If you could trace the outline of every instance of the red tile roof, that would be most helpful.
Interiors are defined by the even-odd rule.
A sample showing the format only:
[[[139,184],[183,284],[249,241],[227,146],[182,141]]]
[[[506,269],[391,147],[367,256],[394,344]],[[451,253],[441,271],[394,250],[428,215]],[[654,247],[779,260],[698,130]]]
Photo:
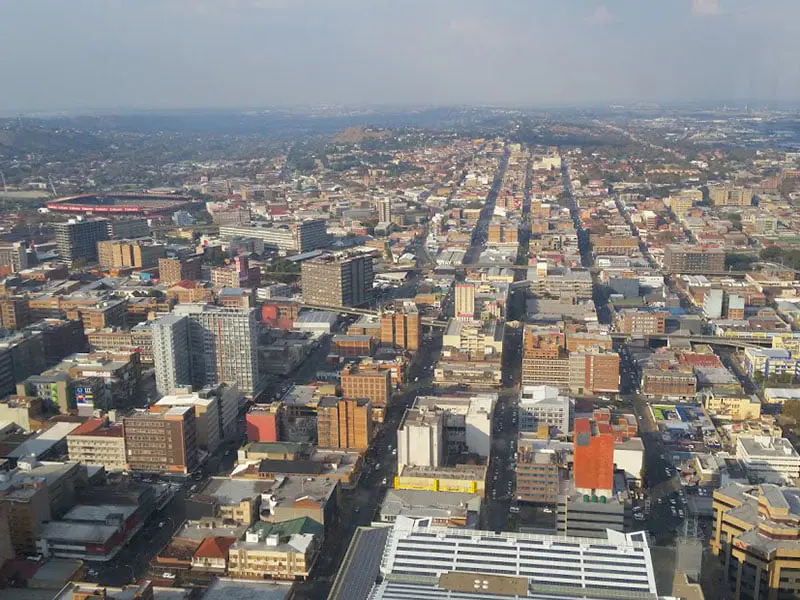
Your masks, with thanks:
[[[209,536],[204,538],[194,555],[195,557],[204,558],[223,558],[227,559],[229,549],[237,539],[233,537],[215,536]]]

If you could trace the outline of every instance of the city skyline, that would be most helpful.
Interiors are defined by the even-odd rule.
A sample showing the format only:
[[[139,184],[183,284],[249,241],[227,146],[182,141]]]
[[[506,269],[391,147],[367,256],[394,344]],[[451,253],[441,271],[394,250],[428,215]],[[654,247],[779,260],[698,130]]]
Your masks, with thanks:
[[[800,49],[790,27],[800,16],[800,6],[790,0],[683,0],[667,3],[643,3],[630,0],[574,0],[556,5],[539,2],[507,2],[498,7],[481,1],[391,4],[349,0],[332,4],[311,0],[144,1],[135,3],[76,0],[68,5],[46,0],[29,3],[2,2],[4,18],[0,26],[0,63],[8,83],[0,104],[0,112],[223,108],[312,105],[579,105],[637,101],[654,102],[794,101],[800,91],[800,68],[793,59]]]

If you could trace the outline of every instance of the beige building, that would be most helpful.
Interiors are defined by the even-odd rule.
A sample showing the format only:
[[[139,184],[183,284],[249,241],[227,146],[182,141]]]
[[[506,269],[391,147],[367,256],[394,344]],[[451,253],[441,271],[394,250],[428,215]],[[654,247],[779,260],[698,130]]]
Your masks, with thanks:
[[[459,320],[467,320],[472,321],[475,317],[475,286],[470,283],[455,283],[454,304],[455,318]]]
[[[109,240],[98,242],[98,261],[102,267],[112,268],[127,267],[145,269],[157,267],[159,259],[166,256],[166,247],[162,244],[155,244],[145,240]]]
[[[123,428],[121,424],[110,424],[106,418],[90,418],[67,436],[68,459],[90,465],[101,465],[108,471],[122,471],[127,469],[127,463]]]
[[[800,578],[796,577],[800,569],[800,513],[797,509],[800,489],[784,487],[769,484],[755,485],[734,483],[713,492],[714,532],[710,542],[711,550],[723,562],[728,591],[727,599],[742,600],[756,598],[770,600],[797,598],[800,593]]]
[[[706,396],[703,403],[707,411],[720,415],[724,415],[729,417],[734,421],[757,420],[761,417],[761,403],[756,395],[750,396],[742,394],[712,394]]]
[[[268,578],[285,580],[306,579],[311,571],[322,542],[322,526],[310,518],[300,518],[287,521],[274,523],[258,522],[246,532],[244,540],[235,542],[230,548],[228,570],[230,576],[235,577],[255,579],[264,579]]]

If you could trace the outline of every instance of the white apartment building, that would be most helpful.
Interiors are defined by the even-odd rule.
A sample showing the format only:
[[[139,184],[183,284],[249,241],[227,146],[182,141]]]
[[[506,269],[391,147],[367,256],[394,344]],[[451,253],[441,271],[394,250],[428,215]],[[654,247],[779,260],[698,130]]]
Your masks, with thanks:
[[[439,411],[444,413],[444,431],[445,443],[451,452],[468,452],[484,457],[488,457],[491,451],[492,429],[492,418],[498,395],[493,393],[484,393],[468,396],[420,396],[416,398],[414,407],[428,411]]]
[[[750,476],[762,482],[794,485],[800,474],[800,456],[787,439],[767,436],[757,436],[753,437],[739,437],[737,441],[736,457],[743,460]]]
[[[443,433],[444,429],[444,413],[437,411],[430,411],[418,409],[407,409],[397,432],[397,473],[401,474],[405,465],[411,465],[429,467],[438,467],[444,464],[445,448]]]
[[[569,396],[561,395],[557,387],[542,385],[536,386],[521,386],[518,408],[519,414],[519,431],[524,432],[534,432],[539,424],[546,424],[557,429],[562,433],[567,434],[571,429],[571,421],[573,402]]]

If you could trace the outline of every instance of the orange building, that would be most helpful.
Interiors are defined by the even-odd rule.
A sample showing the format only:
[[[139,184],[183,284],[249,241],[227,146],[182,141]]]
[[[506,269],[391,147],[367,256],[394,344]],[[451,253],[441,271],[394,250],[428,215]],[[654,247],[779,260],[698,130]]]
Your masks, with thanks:
[[[388,370],[384,371],[373,370],[365,371],[348,365],[341,372],[341,385],[343,397],[348,398],[365,398],[370,400],[374,409],[382,414],[384,408],[389,404],[391,397],[391,375]]]
[[[389,311],[382,314],[381,319],[381,343],[387,345],[412,351],[419,350],[422,330],[420,313],[414,303],[406,303],[401,311]]]
[[[325,448],[347,448],[363,450],[368,448],[372,435],[372,408],[370,402],[365,399],[338,399],[334,397],[325,397],[320,400],[317,409],[318,439],[318,446]]]
[[[614,436],[611,432],[601,433],[596,423],[588,418],[575,419],[574,426],[573,449],[574,453],[573,472],[576,491],[594,494],[601,491],[608,491],[608,496],[613,488],[614,454]]]

